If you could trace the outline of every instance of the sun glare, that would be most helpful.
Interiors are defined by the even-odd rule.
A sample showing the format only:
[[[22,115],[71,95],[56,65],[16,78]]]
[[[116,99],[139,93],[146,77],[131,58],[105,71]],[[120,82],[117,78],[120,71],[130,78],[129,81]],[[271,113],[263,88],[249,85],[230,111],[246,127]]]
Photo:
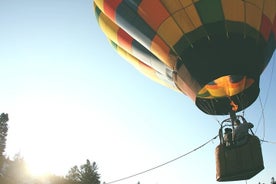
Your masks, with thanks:
[[[28,171],[30,174],[31,175],[35,177],[40,177],[50,174],[50,171],[49,166],[46,165],[44,160],[43,162],[42,160],[42,162],[34,159],[33,160],[29,160],[25,161],[27,162],[27,167]]]
[[[30,174],[37,177],[51,174],[60,175],[64,175],[71,166],[78,163],[77,155],[79,155],[78,149],[84,149],[82,148],[73,148],[71,144],[76,144],[80,142],[80,140],[73,136],[76,131],[76,122],[83,122],[83,126],[89,125],[89,127],[85,128],[79,127],[86,131],[90,130],[90,125],[90,124],[84,122],[91,122],[93,121],[86,116],[82,116],[82,114],[89,114],[87,109],[76,102],[72,101],[69,102],[61,97],[55,95],[46,97],[41,97],[34,94],[30,97],[28,95],[21,99],[19,104],[14,111],[18,118],[17,121],[20,122],[13,130],[16,137],[11,137],[9,140],[13,142],[18,141],[19,149],[27,165],[28,171]],[[70,158],[70,162],[68,162],[68,158]],[[72,161],[76,159],[76,163]],[[27,131],[22,131],[23,129]]]

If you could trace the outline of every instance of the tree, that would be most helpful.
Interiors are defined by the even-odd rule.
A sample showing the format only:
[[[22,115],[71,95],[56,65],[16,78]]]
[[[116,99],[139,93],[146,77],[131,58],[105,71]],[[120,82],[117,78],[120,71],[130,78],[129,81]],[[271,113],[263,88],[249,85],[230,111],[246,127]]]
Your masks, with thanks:
[[[79,170],[77,166],[75,166],[71,168],[66,176],[66,178],[69,182],[71,184],[76,184],[80,183],[80,175]]]
[[[87,158],[86,163],[86,164],[81,165],[79,169],[77,166],[72,167],[69,171],[66,177],[67,181],[68,179],[71,184],[100,184],[100,175],[97,170],[98,170],[97,164],[94,161],[91,165],[91,163]]]
[[[274,177],[272,177],[271,180],[271,184],[276,184]]]
[[[8,120],[8,114],[2,113],[0,116],[0,156],[3,156],[4,150],[5,152],[6,142],[6,138],[8,130],[7,120],[8,122],[9,118]]]
[[[21,154],[16,154],[13,160],[8,159],[10,158],[5,159],[5,166],[3,169],[2,177],[2,181],[0,181],[4,184],[21,184],[29,182],[31,179],[29,174],[27,171],[27,166],[25,160],[19,155]]]
[[[6,146],[6,140],[8,129],[7,121],[9,120],[8,115],[9,114],[2,113],[0,116],[0,171],[1,171],[5,159],[4,154]]]
[[[95,162],[92,163],[92,165],[88,159],[87,159],[85,164],[80,167],[80,177],[81,175],[80,179],[82,184],[100,184],[99,177],[100,179],[100,176],[97,171],[98,169],[98,168]]]

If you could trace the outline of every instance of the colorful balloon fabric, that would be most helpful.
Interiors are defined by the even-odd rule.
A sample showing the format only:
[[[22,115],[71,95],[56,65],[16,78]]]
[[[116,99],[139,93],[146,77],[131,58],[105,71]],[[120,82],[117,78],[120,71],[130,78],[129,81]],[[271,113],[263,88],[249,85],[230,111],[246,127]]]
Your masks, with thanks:
[[[117,51],[121,55],[142,73],[157,82],[182,93],[190,97],[203,112],[213,115],[226,115],[233,110],[233,103],[237,108],[233,111],[240,111],[251,105],[259,95],[259,84],[260,76],[271,59],[276,47],[276,0],[150,0],[94,0],[95,13],[99,24],[108,39]]]

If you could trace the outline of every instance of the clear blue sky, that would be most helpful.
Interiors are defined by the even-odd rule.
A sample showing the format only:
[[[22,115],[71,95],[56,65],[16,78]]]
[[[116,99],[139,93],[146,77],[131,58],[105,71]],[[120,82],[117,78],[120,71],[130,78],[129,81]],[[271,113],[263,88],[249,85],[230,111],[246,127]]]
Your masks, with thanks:
[[[0,0],[0,82],[1,86],[0,105],[0,112],[10,113],[9,132],[6,153],[11,157],[16,153],[20,152],[35,173],[48,172],[63,175],[73,166],[83,164],[87,158],[98,163],[101,181],[109,182],[153,167],[183,154],[194,149],[217,135],[219,126],[217,120],[222,121],[226,116],[209,116],[199,111],[191,100],[185,96],[157,84],[142,75],[120,57],[112,48],[97,24],[91,0]],[[138,180],[143,184],[164,184],[203,183],[215,183],[215,166],[214,149],[220,143],[217,139],[204,147],[177,161],[148,173],[120,182],[122,184],[136,184]],[[264,107],[264,117],[258,125],[261,115],[261,104],[259,99],[245,111],[245,118],[255,124],[254,130],[259,137],[269,141],[276,141],[275,85],[276,79],[276,55],[261,77],[261,100]],[[276,144],[262,143],[265,168],[262,172],[246,183],[255,184],[259,182],[269,183],[272,176],[276,177]],[[245,180],[234,183],[245,183]]]

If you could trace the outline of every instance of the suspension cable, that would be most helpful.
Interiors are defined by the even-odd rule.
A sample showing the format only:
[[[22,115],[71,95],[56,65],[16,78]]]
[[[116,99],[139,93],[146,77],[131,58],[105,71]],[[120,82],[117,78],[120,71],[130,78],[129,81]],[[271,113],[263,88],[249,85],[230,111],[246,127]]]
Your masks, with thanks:
[[[274,141],[269,141],[261,139],[260,140],[260,141],[265,143],[276,144],[276,142]]]
[[[268,89],[266,95],[266,96],[264,103],[264,107],[266,105],[268,98],[270,90],[272,83],[273,77],[274,67],[276,60],[276,56],[275,58],[276,54],[275,53],[275,57],[274,55],[275,59],[275,62],[272,62],[272,66],[271,69],[272,67],[271,71],[270,76],[268,87]],[[272,57],[271,60],[273,59]],[[274,52],[276,53],[276,51]]]
[[[269,94],[271,88],[273,77],[275,62],[272,62],[272,64],[271,68],[269,81],[267,91],[265,97],[264,103],[263,104],[260,96],[258,96],[261,107],[261,114],[258,121],[257,127],[255,131],[255,133],[256,133],[259,127],[261,121],[263,118],[263,127],[264,125],[263,132],[263,140],[265,136],[265,120],[264,111],[269,95]],[[275,56],[274,56],[270,59],[272,60]]]
[[[265,119],[264,110],[264,106],[262,102],[260,95],[259,98],[258,96],[261,108],[261,114],[259,118],[258,123],[255,131],[255,135],[258,130],[259,126],[262,120],[263,124],[263,132],[262,139],[264,139],[265,135]]]
[[[217,134],[216,136],[209,140],[203,144],[192,150],[184,154],[177,157],[166,162],[151,168],[137,173],[135,174],[131,174],[133,175],[128,176],[115,180],[114,180],[110,182],[104,182],[104,184],[110,184],[125,180],[132,178],[136,176],[144,174],[151,171],[159,168],[166,165],[171,163],[175,161],[192,153],[203,147],[209,143],[214,140],[219,136]]]

